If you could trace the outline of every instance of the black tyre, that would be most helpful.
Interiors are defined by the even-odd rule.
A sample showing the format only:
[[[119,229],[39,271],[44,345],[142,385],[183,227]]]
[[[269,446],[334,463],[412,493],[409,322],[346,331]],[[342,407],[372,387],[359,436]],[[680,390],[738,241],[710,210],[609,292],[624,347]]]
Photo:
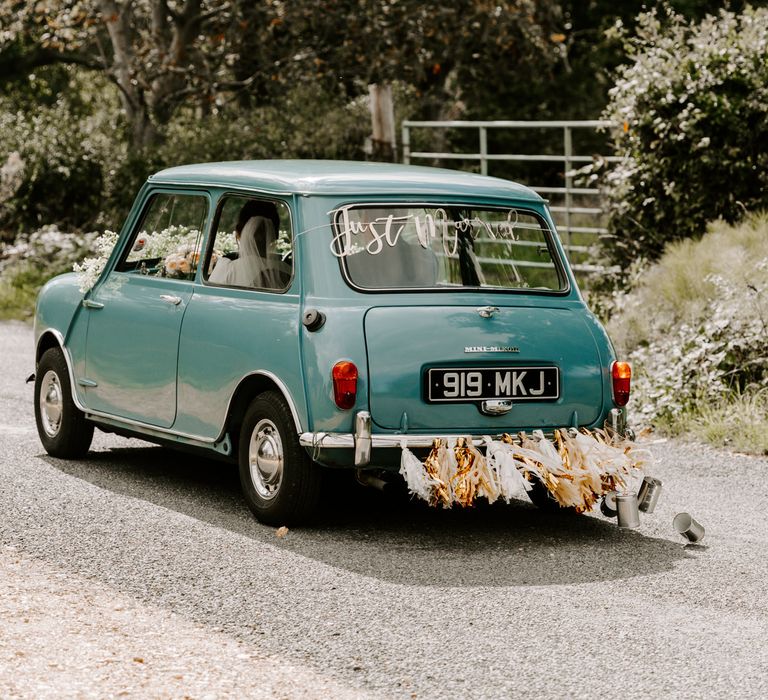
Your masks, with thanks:
[[[51,348],[44,353],[37,367],[35,382],[35,416],[38,433],[44,449],[52,456],[62,458],[75,458],[83,456],[87,453],[92,441],[94,426],[73,403],[68,369],[63,353],[60,348]]]
[[[273,390],[260,395],[251,403],[244,417],[239,440],[239,470],[242,489],[251,510],[260,522],[271,525],[294,525],[307,522],[315,512],[319,503],[322,477],[321,468],[313,463],[299,442],[291,412],[281,395]]]
[[[532,503],[540,509],[549,512],[558,512],[572,510],[569,508],[563,508],[551,494],[547,488],[538,479],[534,479],[531,483],[532,488],[528,491],[528,495]]]

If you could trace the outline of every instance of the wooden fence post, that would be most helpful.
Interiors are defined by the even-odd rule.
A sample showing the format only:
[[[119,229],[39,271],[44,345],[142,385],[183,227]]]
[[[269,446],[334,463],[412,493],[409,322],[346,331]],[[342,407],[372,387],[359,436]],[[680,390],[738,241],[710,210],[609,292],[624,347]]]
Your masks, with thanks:
[[[370,109],[371,114],[372,130],[370,155],[372,159],[391,162],[395,160],[396,154],[396,146],[394,109],[391,84],[386,83],[369,85]]]

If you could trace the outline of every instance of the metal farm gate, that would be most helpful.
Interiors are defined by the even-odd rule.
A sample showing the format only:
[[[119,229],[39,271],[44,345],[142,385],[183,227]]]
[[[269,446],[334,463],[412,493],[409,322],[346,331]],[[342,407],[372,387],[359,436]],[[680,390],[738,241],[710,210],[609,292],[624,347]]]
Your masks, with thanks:
[[[597,157],[609,162],[617,162],[623,160],[619,156],[578,153],[574,146],[574,132],[588,130],[593,138],[597,130],[615,126],[612,122],[593,120],[589,121],[403,121],[402,126],[402,142],[403,162],[408,165],[415,159],[435,161],[462,161],[479,164],[480,174],[488,174],[490,163],[506,162],[536,164],[556,164],[556,172],[550,172],[549,182],[536,183],[535,178],[520,178],[523,183],[550,200],[551,210],[574,270],[587,275],[603,273],[605,269],[593,262],[591,251],[599,235],[607,233],[603,220],[598,189],[574,185],[574,169],[592,162]],[[527,130],[536,133],[556,131],[550,138],[560,136],[558,147],[549,147],[552,152],[545,154],[515,153],[496,153],[489,149],[489,133],[498,130]],[[474,152],[411,151],[413,130],[444,130],[448,129],[473,130],[477,132],[478,151]],[[600,145],[607,149],[607,137]]]

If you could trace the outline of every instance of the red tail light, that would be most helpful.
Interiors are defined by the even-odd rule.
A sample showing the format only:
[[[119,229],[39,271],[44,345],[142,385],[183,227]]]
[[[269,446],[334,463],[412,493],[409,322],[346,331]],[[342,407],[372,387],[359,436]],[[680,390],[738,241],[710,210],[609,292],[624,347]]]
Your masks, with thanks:
[[[615,361],[612,365],[611,369],[613,393],[613,399],[616,406],[621,407],[625,406],[628,402],[630,394],[631,374],[631,365],[626,362]]]
[[[334,392],[334,400],[337,406],[342,409],[349,409],[353,407],[356,401],[356,397],[358,374],[358,370],[354,363],[347,361],[340,361],[333,366],[332,373]]]

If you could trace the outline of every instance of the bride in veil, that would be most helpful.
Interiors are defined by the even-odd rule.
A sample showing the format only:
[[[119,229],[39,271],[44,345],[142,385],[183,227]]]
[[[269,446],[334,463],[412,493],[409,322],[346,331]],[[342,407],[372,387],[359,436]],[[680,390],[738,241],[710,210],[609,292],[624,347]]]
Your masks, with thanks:
[[[283,289],[290,278],[291,266],[279,259],[278,255],[269,253],[278,237],[274,219],[260,212],[256,215],[253,205],[262,204],[254,201],[246,204],[241,212],[235,232],[238,243],[238,257],[234,261],[224,257],[219,258],[209,278],[209,282],[229,286],[269,289]]]

